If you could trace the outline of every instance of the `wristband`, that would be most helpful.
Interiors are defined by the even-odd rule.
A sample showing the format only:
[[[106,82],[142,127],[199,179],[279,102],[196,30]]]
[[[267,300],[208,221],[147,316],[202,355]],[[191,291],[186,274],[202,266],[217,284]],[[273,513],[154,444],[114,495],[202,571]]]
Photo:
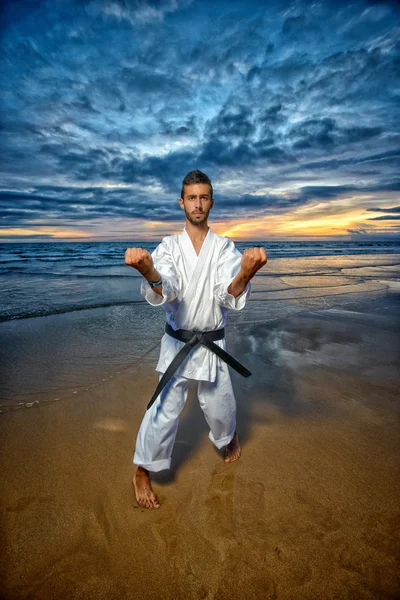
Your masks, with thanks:
[[[157,287],[158,286],[162,284],[162,279],[159,279],[161,280],[155,282],[151,282],[147,280],[151,288]]]

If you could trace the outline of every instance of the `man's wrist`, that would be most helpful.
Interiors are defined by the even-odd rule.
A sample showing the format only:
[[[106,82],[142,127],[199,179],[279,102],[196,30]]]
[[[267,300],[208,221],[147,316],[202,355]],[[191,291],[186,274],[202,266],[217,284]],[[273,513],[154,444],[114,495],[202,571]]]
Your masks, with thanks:
[[[239,272],[230,284],[227,289],[228,293],[232,295],[236,298],[241,295],[244,291],[251,278],[248,274],[244,274],[241,270]]]
[[[249,283],[252,278],[253,277],[249,274],[242,271],[239,271],[238,276],[239,280],[245,284],[246,285]]]
[[[159,273],[154,269],[153,270],[146,272],[142,273],[142,275],[147,281],[151,282],[155,282],[161,279],[161,277]]]
[[[159,280],[154,282],[152,281],[147,280],[147,281],[151,288],[155,288],[162,285],[162,279],[160,278]]]

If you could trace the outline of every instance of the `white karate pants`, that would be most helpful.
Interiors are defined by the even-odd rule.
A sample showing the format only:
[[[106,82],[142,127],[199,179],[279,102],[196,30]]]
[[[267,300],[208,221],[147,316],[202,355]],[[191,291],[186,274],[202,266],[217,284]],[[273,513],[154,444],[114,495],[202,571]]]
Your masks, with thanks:
[[[159,396],[144,416],[137,436],[135,452],[133,461],[137,466],[141,466],[149,471],[156,472],[170,468],[172,452],[178,428],[179,416],[187,400],[188,387],[190,379],[175,374],[168,383]],[[236,403],[227,364],[223,363],[217,370],[216,382],[197,381],[197,395],[206,420],[210,429],[209,438],[214,445],[220,449],[227,445],[233,438],[236,427]]]

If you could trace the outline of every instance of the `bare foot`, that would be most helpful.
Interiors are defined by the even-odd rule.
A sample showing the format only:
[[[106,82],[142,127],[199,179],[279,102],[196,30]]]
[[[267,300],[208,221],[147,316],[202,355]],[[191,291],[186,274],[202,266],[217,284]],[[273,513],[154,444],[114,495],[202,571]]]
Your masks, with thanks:
[[[156,495],[152,489],[149,475],[149,471],[139,466],[133,478],[132,482],[134,487],[136,499],[139,505],[146,508],[159,508],[160,504]]]
[[[224,462],[232,462],[236,460],[241,456],[241,452],[238,433],[235,432],[234,436],[229,444],[225,447],[224,452]]]

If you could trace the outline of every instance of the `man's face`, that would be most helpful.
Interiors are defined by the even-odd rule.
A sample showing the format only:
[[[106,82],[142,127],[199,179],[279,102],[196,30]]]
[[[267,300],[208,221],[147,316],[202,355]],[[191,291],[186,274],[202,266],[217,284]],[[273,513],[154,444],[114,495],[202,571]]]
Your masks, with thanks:
[[[204,223],[207,219],[214,202],[211,197],[210,186],[207,184],[198,183],[200,184],[185,185],[184,190],[184,198],[179,200],[181,208],[185,211],[186,218],[191,224],[198,225]]]

